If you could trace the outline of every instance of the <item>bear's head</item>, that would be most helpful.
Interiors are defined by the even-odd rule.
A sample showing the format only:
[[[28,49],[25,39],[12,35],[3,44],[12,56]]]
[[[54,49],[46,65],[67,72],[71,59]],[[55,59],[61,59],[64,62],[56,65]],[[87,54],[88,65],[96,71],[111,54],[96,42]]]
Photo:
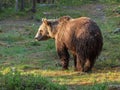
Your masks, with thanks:
[[[65,24],[66,23],[72,18],[68,16],[64,16],[58,19],[54,20],[52,20],[42,19],[42,24],[41,24],[35,37],[35,39],[39,41],[46,40],[50,38],[55,38],[56,33],[60,30],[61,30],[61,29]]]
[[[35,39],[39,41],[46,40],[52,37],[54,36],[50,34],[52,34],[54,30],[56,25],[57,25],[57,21],[53,21],[45,19],[42,19],[42,23],[39,28],[37,34],[35,35]]]

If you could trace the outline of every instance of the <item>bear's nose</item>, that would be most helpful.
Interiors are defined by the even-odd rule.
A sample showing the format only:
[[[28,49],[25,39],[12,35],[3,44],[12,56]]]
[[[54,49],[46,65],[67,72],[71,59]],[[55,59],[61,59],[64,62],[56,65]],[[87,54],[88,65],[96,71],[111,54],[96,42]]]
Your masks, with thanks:
[[[38,37],[34,37],[34,39],[38,39]]]

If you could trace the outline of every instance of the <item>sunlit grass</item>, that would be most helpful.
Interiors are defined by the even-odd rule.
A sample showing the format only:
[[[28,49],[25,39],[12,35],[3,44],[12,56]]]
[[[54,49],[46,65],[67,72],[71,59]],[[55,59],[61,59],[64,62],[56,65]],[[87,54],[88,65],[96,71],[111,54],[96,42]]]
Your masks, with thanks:
[[[120,76],[119,67],[118,69],[116,68],[117,69],[104,68],[103,70],[97,69],[93,69],[95,70],[91,73],[83,73],[75,72],[72,70],[65,71],[57,70],[50,70],[34,69],[25,71],[23,70],[19,70],[21,69],[17,70],[17,68],[16,67],[12,67],[10,68],[6,68],[1,71],[1,73],[5,75],[11,71],[11,69],[13,73],[17,71],[20,71],[18,72],[21,73],[22,76],[26,75],[31,75],[37,77],[35,78],[40,77],[42,77],[40,76],[47,78],[53,82],[55,83],[59,83],[61,85],[72,86],[70,87],[75,89],[76,90],[82,89],[85,90],[96,90],[95,88],[97,88],[97,90],[108,90],[106,89],[109,88],[110,85],[114,85],[115,84],[119,85],[120,81],[119,82]],[[32,78],[34,78],[33,76]],[[34,82],[33,80],[32,82]],[[36,84],[37,86],[37,83]]]
[[[59,71],[49,70],[37,70],[27,71],[26,73],[38,74],[46,77],[52,78],[54,82],[59,82],[60,84],[75,85],[92,85],[97,83],[112,82],[119,82],[120,76],[120,72],[118,72],[118,70],[107,71],[109,70],[107,69],[105,70],[100,70],[87,74],[89,73],[82,73],[71,71],[63,71],[57,70]]]

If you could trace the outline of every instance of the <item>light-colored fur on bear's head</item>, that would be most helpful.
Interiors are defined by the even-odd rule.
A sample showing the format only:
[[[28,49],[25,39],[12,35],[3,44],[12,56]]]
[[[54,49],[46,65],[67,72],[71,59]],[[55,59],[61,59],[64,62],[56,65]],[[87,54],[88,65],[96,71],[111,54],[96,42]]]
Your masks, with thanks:
[[[60,30],[64,28],[65,23],[66,23],[72,18],[69,16],[62,16],[64,17],[60,17],[59,19],[50,20],[50,19],[43,18],[42,20],[42,24],[41,24],[35,37],[35,39],[40,40],[38,41],[42,40],[46,40],[50,38],[55,38],[56,33],[57,35],[58,30]],[[62,33],[64,33],[63,31]]]

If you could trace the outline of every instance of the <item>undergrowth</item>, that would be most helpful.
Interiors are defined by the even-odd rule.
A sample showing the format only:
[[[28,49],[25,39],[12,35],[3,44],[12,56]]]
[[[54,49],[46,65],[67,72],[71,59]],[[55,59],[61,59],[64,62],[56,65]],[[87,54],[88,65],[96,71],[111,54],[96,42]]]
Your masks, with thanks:
[[[56,84],[57,83],[53,83],[50,79],[49,81],[48,79],[43,77],[39,75],[40,76],[36,75],[28,74],[23,74],[18,71],[15,71],[14,68],[10,69],[11,68],[6,68],[3,73],[0,73],[0,89],[3,90],[67,90],[65,86]]]

